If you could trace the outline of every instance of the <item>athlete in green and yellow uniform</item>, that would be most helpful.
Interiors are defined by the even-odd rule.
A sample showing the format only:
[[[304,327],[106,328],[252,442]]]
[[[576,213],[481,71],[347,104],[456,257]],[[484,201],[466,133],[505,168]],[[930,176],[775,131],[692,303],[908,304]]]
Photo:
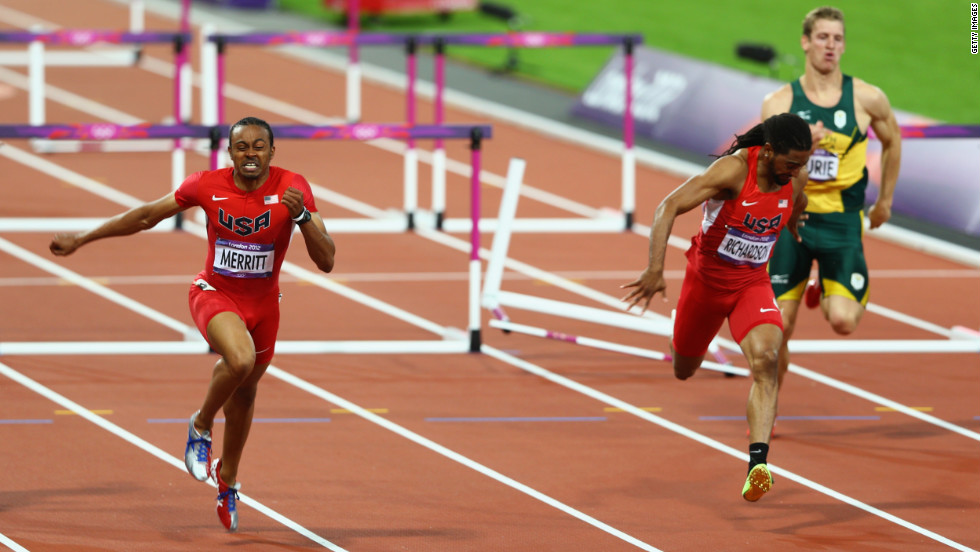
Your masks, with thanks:
[[[846,335],[855,331],[868,299],[868,272],[862,246],[865,195],[868,181],[866,158],[869,126],[881,144],[881,183],[877,202],[867,211],[871,229],[875,229],[890,219],[892,200],[899,169],[901,152],[900,130],[887,97],[879,88],[840,72],[840,59],[844,51],[844,19],[841,11],[832,7],[823,7],[810,11],[804,20],[801,46],[805,54],[805,72],[798,80],[783,86],[766,97],[762,107],[762,120],[776,113],[793,112],[810,122],[814,146],[808,165],[809,179],[805,190],[808,198],[807,217],[798,242],[784,230],[775,248],[769,266],[770,278],[783,316],[784,338],[779,355],[779,380],[781,384],[789,365],[788,341],[793,333],[801,299],[804,295],[813,261],[818,263],[819,280],[811,282],[807,295],[819,302],[824,316],[837,334]]]

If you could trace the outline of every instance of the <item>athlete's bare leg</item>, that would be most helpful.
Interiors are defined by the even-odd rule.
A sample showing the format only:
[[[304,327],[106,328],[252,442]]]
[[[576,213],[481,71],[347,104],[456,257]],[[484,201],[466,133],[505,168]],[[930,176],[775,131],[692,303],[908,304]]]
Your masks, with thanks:
[[[221,357],[214,367],[211,381],[203,404],[195,421],[195,427],[198,431],[211,430],[217,412],[250,375],[255,367],[255,348],[251,337],[243,321],[235,313],[223,312],[214,316],[208,324],[207,331],[211,346]]]
[[[791,338],[795,329],[795,325],[800,305],[800,301],[796,300],[783,300],[778,302],[779,307],[782,315],[783,327],[783,337],[780,347],[778,357],[778,382],[779,388],[781,388],[790,363],[790,356],[788,348],[788,342]]]
[[[769,443],[777,409],[778,385],[778,362],[780,346],[782,342],[782,332],[779,327],[773,324],[762,324],[752,329],[740,344],[749,365],[753,381],[749,394],[747,405],[747,418],[750,431],[749,440],[753,443]]]
[[[243,451],[251,427],[258,384],[269,364],[267,363],[255,367],[249,376],[233,393],[223,406],[225,417],[224,438],[222,443],[221,480],[232,487],[237,482],[237,474]]]
[[[865,310],[864,306],[860,303],[852,298],[840,295],[829,295],[822,298],[821,303],[821,308],[825,318],[830,324],[833,330],[840,335],[849,335],[855,331]]]

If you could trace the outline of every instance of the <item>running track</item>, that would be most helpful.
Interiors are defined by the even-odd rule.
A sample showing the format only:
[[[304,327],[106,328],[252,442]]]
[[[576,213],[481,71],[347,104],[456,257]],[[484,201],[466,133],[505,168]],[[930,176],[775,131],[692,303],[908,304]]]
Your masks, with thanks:
[[[187,417],[200,403],[214,358],[197,355],[0,356],[0,544],[14,550],[435,550],[892,551],[975,550],[980,548],[980,410],[977,354],[800,354],[785,388],[770,459],[777,472],[773,493],[750,505],[738,496],[744,475],[746,381],[705,371],[685,384],[673,380],[667,364],[518,335],[506,336],[484,326],[485,355],[279,355],[261,387],[255,424],[241,470],[243,488],[240,533],[227,535],[213,514],[213,492],[187,476],[180,461]],[[50,233],[0,233],[0,341],[180,341],[192,325],[186,306],[187,278],[199,271],[205,243],[193,232],[156,232],[93,244],[67,260],[46,253]],[[434,328],[460,328],[466,325],[466,235],[337,233],[337,269],[325,279],[308,277],[312,265],[298,244],[286,259],[296,267],[284,272],[281,340],[432,339],[434,334],[330,289],[357,291],[426,320]],[[0,149],[0,216],[104,217],[167,192],[170,157],[151,153],[35,156],[26,142],[9,142]],[[865,240],[873,279],[873,305],[855,339],[942,339],[936,332],[955,325],[980,328],[980,270],[874,238]],[[572,216],[618,205],[619,160],[612,155],[458,106],[447,113],[448,122],[490,122],[495,136],[484,145],[484,216],[496,216],[499,181],[513,155],[528,161],[526,185],[562,197],[576,213],[523,197],[518,216]],[[515,263],[505,274],[504,289],[593,306],[612,305],[645,263],[647,240],[643,226],[635,234],[515,234],[509,257],[558,278],[558,285]],[[343,76],[274,52],[244,46],[230,51],[228,120],[254,114],[278,122],[321,123],[342,112]],[[401,157],[387,148],[353,143],[281,141],[275,163],[298,171],[319,187],[317,202],[325,218],[366,217],[400,205]],[[50,122],[161,120],[170,112],[169,51],[148,47],[141,69],[48,69],[48,82],[58,96],[48,104]],[[126,26],[125,8],[106,0],[77,0],[69,3],[5,0],[0,29],[24,28],[25,15],[68,28]],[[664,351],[667,340],[522,312],[517,321]],[[21,68],[0,68],[0,123],[25,123],[27,101]],[[365,82],[364,120],[378,122],[402,121],[404,102],[398,89]],[[658,201],[682,178],[640,165],[637,221],[648,223]],[[682,249],[668,252],[671,303],[655,302],[654,311],[667,315],[681,283]],[[465,174],[449,175],[450,216],[468,213]],[[803,313],[798,331],[800,339],[834,338],[817,314]],[[679,218],[674,235],[684,241],[696,231],[697,215]],[[150,14],[147,29],[174,29],[174,21]],[[451,159],[467,162],[463,144],[448,144]],[[190,155],[188,170],[206,169],[204,158]],[[419,181],[428,183],[428,165],[422,164]]]

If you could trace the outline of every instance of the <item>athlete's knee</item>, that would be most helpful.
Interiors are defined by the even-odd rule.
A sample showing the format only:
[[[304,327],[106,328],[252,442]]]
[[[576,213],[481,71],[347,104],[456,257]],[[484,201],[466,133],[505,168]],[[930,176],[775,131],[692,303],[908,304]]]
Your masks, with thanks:
[[[699,368],[704,357],[679,357],[675,354],[673,358],[673,370],[676,378],[683,381],[692,377],[697,370]]]
[[[749,360],[751,372],[754,380],[759,383],[777,384],[779,377],[779,358],[780,344],[775,343],[760,346],[751,351]]]
[[[830,324],[833,331],[839,335],[848,335],[852,333],[857,329],[860,318],[860,315],[855,315],[847,313],[842,314],[831,312],[828,318]]]
[[[783,327],[783,338],[784,342],[789,340],[795,330],[795,326],[797,318],[799,306],[798,302],[785,300],[779,302]]]
[[[795,325],[796,321],[794,316],[792,318],[784,316],[783,319],[783,341],[788,342],[792,335],[795,330]]]
[[[248,377],[255,365],[256,356],[254,350],[250,348],[242,348],[226,352],[222,358],[229,375],[236,380],[241,381]]]
[[[681,366],[674,364],[674,374],[677,379],[683,381],[689,379],[696,371],[697,367]]]

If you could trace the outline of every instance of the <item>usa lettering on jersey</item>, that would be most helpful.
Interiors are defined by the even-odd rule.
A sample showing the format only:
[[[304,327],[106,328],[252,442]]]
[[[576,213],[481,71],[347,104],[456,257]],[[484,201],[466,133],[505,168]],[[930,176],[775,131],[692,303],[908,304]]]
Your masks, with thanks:
[[[271,210],[268,210],[254,219],[249,217],[235,217],[233,214],[227,213],[223,209],[219,209],[218,216],[218,220],[221,225],[227,229],[243,237],[251,235],[271,226]]]
[[[756,234],[762,234],[770,230],[778,229],[782,219],[782,213],[770,219],[765,217],[761,218],[755,218],[752,214],[747,212],[743,220],[744,226]],[[782,199],[783,204],[787,202]],[[781,205],[781,207],[785,207],[785,205]]]

